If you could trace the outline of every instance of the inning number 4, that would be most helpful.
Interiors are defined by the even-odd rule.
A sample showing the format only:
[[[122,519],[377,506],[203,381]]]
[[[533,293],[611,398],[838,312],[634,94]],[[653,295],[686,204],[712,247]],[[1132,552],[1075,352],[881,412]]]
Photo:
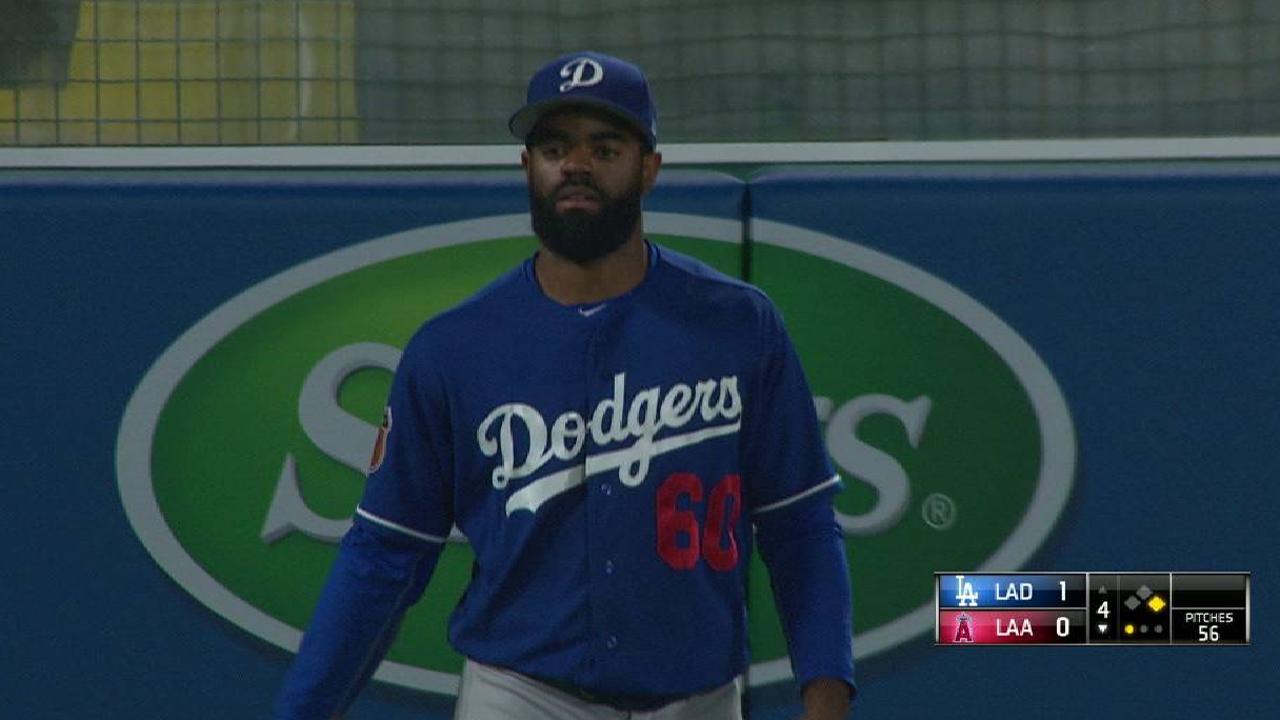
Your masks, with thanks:
[[[739,554],[734,529],[741,515],[741,479],[737,474],[726,475],[712,490],[708,499],[705,524],[700,528],[694,509],[679,509],[678,504],[681,497],[687,497],[689,505],[701,503],[703,498],[703,484],[698,475],[691,473],[673,473],[657,488],[657,541],[658,553],[666,564],[675,570],[692,570],[701,556],[714,571],[729,571],[737,565]]]

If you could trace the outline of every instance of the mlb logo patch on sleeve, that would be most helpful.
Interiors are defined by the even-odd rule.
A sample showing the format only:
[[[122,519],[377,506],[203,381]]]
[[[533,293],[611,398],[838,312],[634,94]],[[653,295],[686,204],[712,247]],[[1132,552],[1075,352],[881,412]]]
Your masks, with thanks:
[[[383,418],[378,430],[368,472],[372,473],[378,470],[381,466],[385,457],[385,452],[387,439],[392,426],[392,413],[391,409],[388,405],[384,410]]]

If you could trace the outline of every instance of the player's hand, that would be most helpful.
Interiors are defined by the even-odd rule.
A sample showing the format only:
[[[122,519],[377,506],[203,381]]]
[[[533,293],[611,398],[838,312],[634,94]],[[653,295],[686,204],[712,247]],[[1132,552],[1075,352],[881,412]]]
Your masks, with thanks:
[[[834,678],[818,678],[805,685],[802,693],[805,710],[798,720],[846,720],[849,714],[851,697],[849,686],[842,680]]]

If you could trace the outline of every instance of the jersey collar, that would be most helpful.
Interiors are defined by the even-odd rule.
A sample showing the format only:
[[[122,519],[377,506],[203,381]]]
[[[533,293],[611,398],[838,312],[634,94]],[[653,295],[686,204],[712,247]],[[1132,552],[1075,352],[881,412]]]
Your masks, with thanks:
[[[594,319],[610,314],[610,309],[624,306],[652,285],[659,266],[660,247],[644,238],[648,256],[648,263],[646,272],[640,283],[621,295],[601,301],[582,304],[562,305],[545,294],[537,280],[534,261],[541,249],[524,261],[522,274],[540,300],[564,312],[585,319]]]

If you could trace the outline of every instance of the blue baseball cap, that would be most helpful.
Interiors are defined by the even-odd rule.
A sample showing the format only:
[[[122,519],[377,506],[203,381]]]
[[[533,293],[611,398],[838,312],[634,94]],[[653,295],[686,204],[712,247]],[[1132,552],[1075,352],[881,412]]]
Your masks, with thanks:
[[[615,57],[595,52],[579,52],[560,57],[537,71],[529,81],[526,105],[511,116],[509,127],[514,136],[524,142],[540,120],[550,112],[571,106],[588,106],[607,112],[635,130],[647,143],[650,150],[656,146],[657,126],[656,111],[645,76],[639,67]]]

